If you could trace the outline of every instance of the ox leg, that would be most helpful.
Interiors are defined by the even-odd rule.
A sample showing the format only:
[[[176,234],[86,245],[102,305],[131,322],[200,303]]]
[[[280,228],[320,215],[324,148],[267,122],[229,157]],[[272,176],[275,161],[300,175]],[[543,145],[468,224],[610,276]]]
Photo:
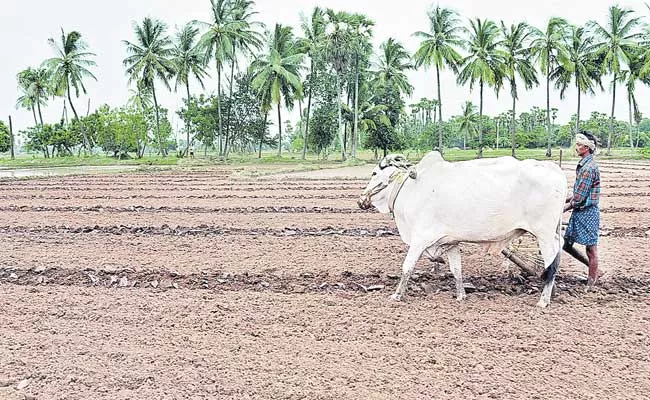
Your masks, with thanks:
[[[558,242],[554,240],[550,242],[538,239],[539,246],[544,259],[545,267],[542,277],[545,283],[539,302],[536,304],[540,307],[546,307],[550,304],[552,292],[554,287],[556,273],[559,266],[561,250]]]
[[[409,278],[413,271],[417,262],[422,254],[426,247],[416,246],[411,246],[408,251],[405,259],[403,263],[402,272],[402,276],[400,281],[395,292],[391,297],[394,300],[402,300],[407,288]]]
[[[449,261],[450,269],[455,278],[456,286],[456,299],[459,301],[465,300],[466,296],[462,277],[461,256],[459,246],[452,246],[447,252],[447,256]]]

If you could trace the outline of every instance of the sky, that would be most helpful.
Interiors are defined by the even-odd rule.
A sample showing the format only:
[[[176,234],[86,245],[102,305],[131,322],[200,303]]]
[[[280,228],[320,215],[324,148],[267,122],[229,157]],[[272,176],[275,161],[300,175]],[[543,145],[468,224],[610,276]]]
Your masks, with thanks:
[[[129,89],[122,62],[126,55],[123,40],[134,40],[133,24],[148,16],[160,19],[168,24],[170,36],[190,20],[208,21],[210,16],[210,0],[114,0],[108,1],[86,0],[4,0],[0,19],[2,58],[0,65],[0,119],[5,121],[12,115],[15,133],[33,124],[31,111],[15,108],[18,95],[16,74],[29,66],[37,66],[46,59],[54,56],[54,52],[47,42],[51,36],[58,40],[62,28],[67,32],[78,30],[96,55],[97,68],[92,69],[98,81],[87,80],[88,95],[72,98],[77,111],[85,116],[89,99],[91,112],[103,104],[117,107],[125,104],[129,96]],[[609,6],[615,4],[634,9],[639,16],[650,17],[650,12],[642,1],[626,0],[615,3],[609,0],[546,0],[540,1],[518,0],[446,0],[436,3],[429,0],[380,1],[376,0],[256,0],[257,19],[272,28],[276,22],[293,26],[296,34],[300,34],[300,14],[309,15],[314,6],[364,14],[375,22],[373,41],[376,49],[390,37],[397,39],[412,53],[418,48],[418,40],[411,35],[416,31],[428,31],[429,25],[426,11],[436,4],[454,9],[465,23],[470,18],[487,18],[509,24],[523,21],[542,29],[551,16],[562,16],[573,24],[582,25],[591,19],[605,25]],[[441,75],[442,86],[443,118],[459,114],[464,101],[469,100],[478,105],[479,97],[478,90],[470,91],[468,87],[458,86],[452,73],[445,70]],[[421,97],[436,98],[435,71],[422,69],[407,73],[415,89],[411,99],[406,100],[407,104],[417,102]],[[557,123],[567,123],[576,110],[576,90],[568,90],[563,101],[556,90],[551,92],[551,107],[559,108]],[[607,85],[606,92],[582,98],[581,114],[584,119],[593,111],[611,112],[611,92]],[[158,85],[159,103],[169,109],[173,130],[179,130],[182,124],[174,113],[182,102],[183,92],[170,92]],[[496,115],[510,108],[511,100],[507,89],[498,96],[486,89],[484,97],[484,114]],[[545,108],[545,84],[520,95],[517,107],[518,113],[534,106]],[[60,98],[50,102],[42,111],[45,121],[54,122],[60,119],[64,101]],[[616,118],[628,121],[627,104],[624,88],[617,90]],[[650,89],[641,86],[636,92],[642,114],[650,115]],[[205,82],[207,91],[217,91],[214,70]],[[201,90],[196,82],[192,82],[192,91]],[[288,116],[295,122],[297,115],[295,111]]]

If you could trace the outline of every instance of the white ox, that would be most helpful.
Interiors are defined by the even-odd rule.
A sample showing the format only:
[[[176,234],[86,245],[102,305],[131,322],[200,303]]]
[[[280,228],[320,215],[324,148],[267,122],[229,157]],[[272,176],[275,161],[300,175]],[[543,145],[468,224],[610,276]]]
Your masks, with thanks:
[[[511,157],[451,163],[444,160],[438,152],[430,152],[414,167],[402,155],[387,155],[373,171],[371,179],[358,201],[359,208],[367,209],[374,205],[381,213],[392,213],[401,238],[409,247],[402,269],[402,276],[396,291],[391,297],[396,300],[402,299],[410,276],[419,258],[426,251],[431,258],[446,253],[451,271],[455,277],[457,299],[462,300],[466,296],[462,280],[461,259],[458,244],[463,242],[482,243],[491,251],[499,251],[514,239],[528,231],[537,238],[544,263],[544,287],[538,306],[545,307],[549,305],[562,246],[561,223],[567,188],[567,178],[554,162],[529,160],[519,161]]]

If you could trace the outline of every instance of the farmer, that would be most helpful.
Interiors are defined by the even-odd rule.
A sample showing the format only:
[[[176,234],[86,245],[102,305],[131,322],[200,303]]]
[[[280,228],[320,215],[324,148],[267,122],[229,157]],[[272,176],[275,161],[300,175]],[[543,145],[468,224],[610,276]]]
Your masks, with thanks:
[[[592,133],[583,131],[576,136],[576,152],[581,158],[576,168],[576,178],[573,189],[573,193],[566,199],[564,211],[573,210],[565,232],[564,250],[584,262],[588,261],[589,270],[587,284],[591,286],[595,285],[598,278],[598,259],[597,250],[600,216],[599,204],[600,190],[600,176],[599,169],[594,159],[594,155],[596,151],[596,140]],[[573,247],[574,243],[585,244],[588,260],[584,260],[584,256]]]

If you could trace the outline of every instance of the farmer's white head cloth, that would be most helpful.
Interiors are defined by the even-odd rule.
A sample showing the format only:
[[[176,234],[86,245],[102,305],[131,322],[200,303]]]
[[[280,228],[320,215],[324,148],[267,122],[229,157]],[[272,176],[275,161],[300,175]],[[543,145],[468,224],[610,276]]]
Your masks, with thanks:
[[[591,140],[588,138],[583,134],[577,134],[576,137],[576,143],[579,144],[583,145],[589,148],[592,152],[596,152],[596,145],[595,141]]]

